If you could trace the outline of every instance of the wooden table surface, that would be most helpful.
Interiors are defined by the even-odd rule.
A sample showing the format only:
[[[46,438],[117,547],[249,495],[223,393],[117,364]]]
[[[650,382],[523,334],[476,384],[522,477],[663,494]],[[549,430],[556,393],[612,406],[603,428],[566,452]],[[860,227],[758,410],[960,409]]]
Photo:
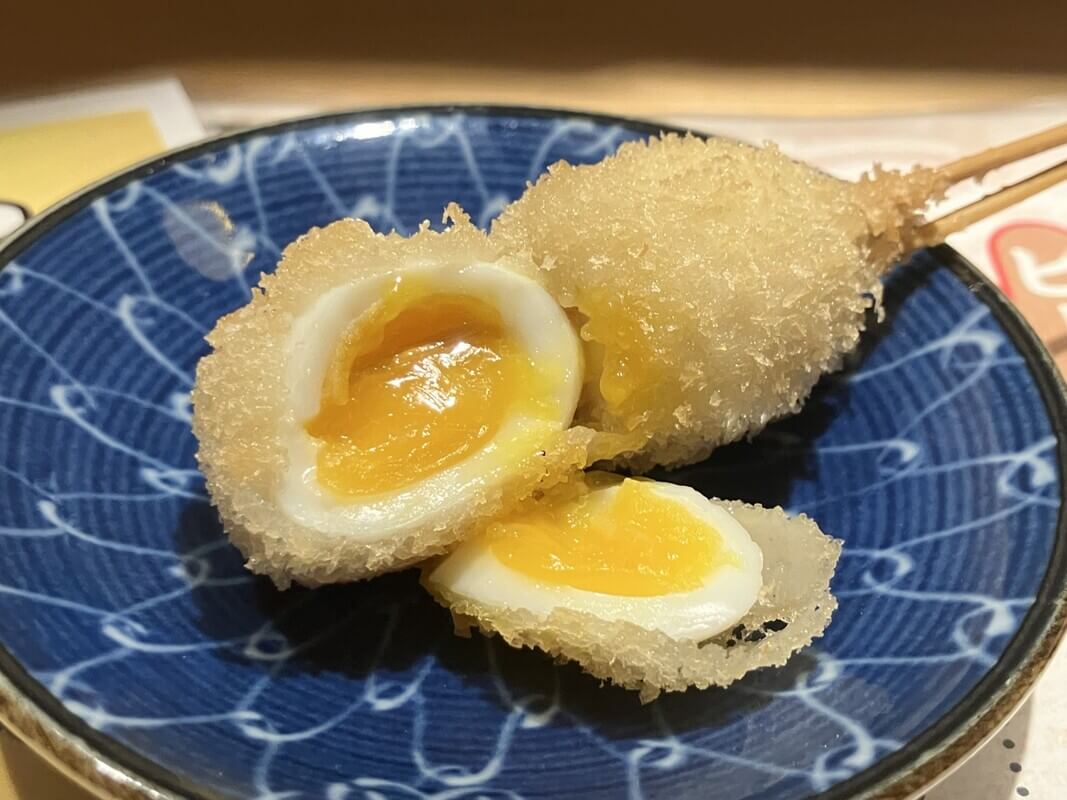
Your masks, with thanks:
[[[859,4],[838,0],[817,4],[821,15],[813,20],[809,4],[742,4],[724,11],[717,3],[694,10],[683,4],[647,4],[641,13],[621,13],[619,2],[517,4],[515,11],[472,1],[461,15],[438,3],[405,2],[401,18],[391,4],[348,4],[342,10],[318,0],[301,2],[302,18],[294,23],[289,5],[276,11],[257,4],[253,21],[247,4],[223,4],[188,0],[177,10],[150,9],[141,1],[55,6],[25,2],[3,12],[8,37],[0,51],[0,99],[95,83],[164,74],[176,74],[212,123],[240,125],[283,113],[366,105],[460,101],[563,106],[641,116],[690,114],[853,115],[987,107],[1067,94],[1067,4],[1003,4],[997,12],[981,12],[970,2]],[[88,800],[89,794],[71,784],[6,732],[0,732],[0,800]]]

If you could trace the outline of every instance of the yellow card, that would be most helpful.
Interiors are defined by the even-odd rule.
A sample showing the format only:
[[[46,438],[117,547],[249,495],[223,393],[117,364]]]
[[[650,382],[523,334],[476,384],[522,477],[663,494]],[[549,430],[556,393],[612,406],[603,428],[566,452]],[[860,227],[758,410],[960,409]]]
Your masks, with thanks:
[[[10,233],[28,218],[83,187],[164,150],[199,138],[203,132],[182,89],[174,80],[89,91],[0,107],[0,237]]]
[[[37,213],[65,196],[94,181],[162,150],[164,143],[147,111],[128,111],[0,130],[0,177],[5,200],[19,204],[31,213]]]

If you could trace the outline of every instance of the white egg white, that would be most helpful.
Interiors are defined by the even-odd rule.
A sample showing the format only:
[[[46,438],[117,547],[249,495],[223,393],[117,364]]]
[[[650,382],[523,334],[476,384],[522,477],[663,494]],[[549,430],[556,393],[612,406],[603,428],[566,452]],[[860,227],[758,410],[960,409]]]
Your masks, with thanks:
[[[656,596],[623,596],[590,591],[540,581],[510,567],[498,559],[483,538],[464,541],[425,576],[426,582],[487,608],[523,610],[545,620],[557,608],[587,613],[606,621],[626,621],[649,630],[657,630],[677,640],[701,641],[728,629],[742,618],[754,604],[762,586],[763,553],[746,530],[725,508],[689,487],[643,480],[643,485],[661,497],[677,503],[718,532],[724,547],[736,555],[737,564],[724,564],[713,569],[697,589]],[[616,485],[595,490],[606,501],[620,488]]]
[[[416,265],[401,273],[429,291],[468,296],[481,300],[497,310],[506,329],[539,370],[552,377],[551,418],[533,416],[513,409],[486,445],[462,461],[427,478],[397,490],[341,501],[320,485],[315,474],[318,443],[303,427],[320,409],[323,382],[333,353],[351,324],[387,294],[397,279],[396,273],[356,281],[325,293],[294,321],[287,349],[288,413],[283,424],[290,459],[277,498],[282,509],[292,520],[319,531],[372,542],[422,523],[470,500],[472,492],[482,492],[504,481],[520,462],[543,448],[547,438],[569,426],[580,395],[582,370],[580,342],[563,310],[542,287],[530,279],[490,262],[465,265]]]

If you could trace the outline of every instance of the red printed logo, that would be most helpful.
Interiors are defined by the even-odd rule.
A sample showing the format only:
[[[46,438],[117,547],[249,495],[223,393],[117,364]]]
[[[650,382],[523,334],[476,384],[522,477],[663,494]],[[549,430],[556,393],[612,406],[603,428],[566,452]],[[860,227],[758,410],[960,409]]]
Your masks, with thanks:
[[[1047,221],[1012,222],[996,230],[988,241],[989,256],[1002,288],[1022,312],[1054,356],[1061,369],[1067,371],[1067,227]]]

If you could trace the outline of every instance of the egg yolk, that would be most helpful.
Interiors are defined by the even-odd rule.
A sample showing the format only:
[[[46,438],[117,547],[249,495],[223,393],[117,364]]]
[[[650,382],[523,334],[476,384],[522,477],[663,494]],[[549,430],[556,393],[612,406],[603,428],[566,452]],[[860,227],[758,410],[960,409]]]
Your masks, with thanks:
[[[414,297],[394,287],[394,292],[353,324],[336,350],[325,378],[319,412],[305,427],[319,441],[316,476],[319,483],[344,499],[404,488],[453,465],[485,446],[520,402],[536,405],[537,397],[531,397],[534,366],[503,326],[499,312],[486,302],[466,295],[426,294]]]
[[[623,441],[613,455],[625,449],[637,449],[648,438],[637,431],[646,419],[648,408],[672,403],[672,382],[667,379],[647,343],[654,331],[641,329],[638,315],[619,299],[593,289],[578,296],[577,308],[585,320],[580,326],[580,335],[585,344],[585,354],[588,376],[585,393],[596,392],[603,400],[603,404],[615,419],[613,426],[616,433],[634,432],[628,441]],[[584,396],[585,408],[589,408],[590,398]],[[600,420],[592,420],[594,427],[604,423]]]
[[[738,555],[724,545],[722,537],[714,527],[677,501],[658,494],[645,482],[626,478],[616,492],[589,491],[551,496],[520,515],[491,523],[485,535],[493,555],[507,566],[540,582],[613,595],[649,597],[698,589],[713,571],[727,564],[739,565]]]

